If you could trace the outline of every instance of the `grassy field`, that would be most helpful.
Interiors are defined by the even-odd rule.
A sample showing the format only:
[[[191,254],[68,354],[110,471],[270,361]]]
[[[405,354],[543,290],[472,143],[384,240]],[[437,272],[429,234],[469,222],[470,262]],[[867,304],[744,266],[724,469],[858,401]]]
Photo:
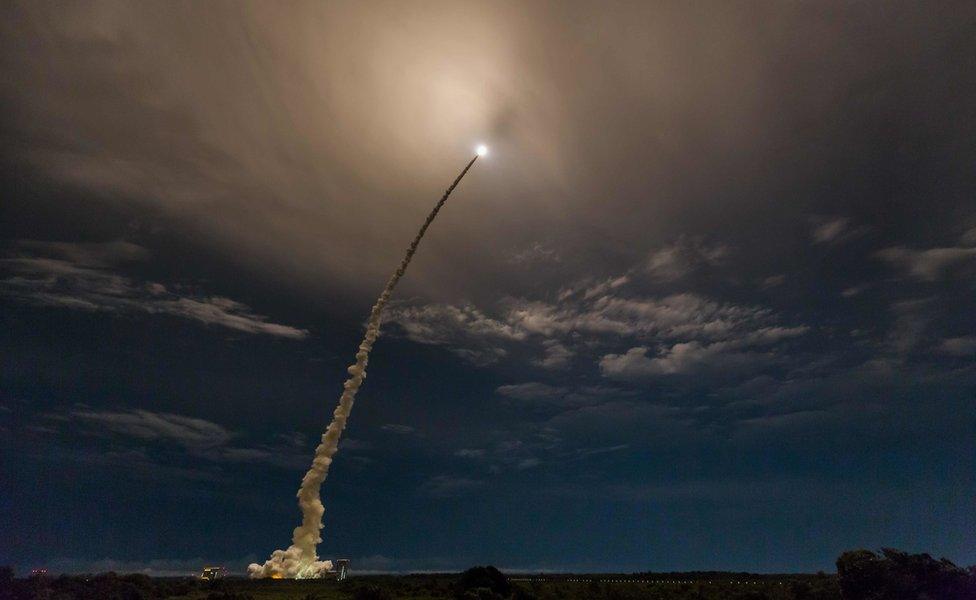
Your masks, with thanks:
[[[349,600],[357,597],[394,598],[407,598],[421,600],[432,600],[452,597],[456,576],[362,576],[350,578],[342,583],[331,580],[253,580],[228,578],[203,587],[187,596],[172,596],[173,600],[179,599],[202,600],[212,598],[234,600],[238,597],[256,600]]]
[[[611,599],[620,600],[643,598],[666,600],[694,599],[699,600],[739,599],[746,600],[832,600],[840,598],[835,577],[806,575],[784,576],[726,576],[710,579],[671,576],[606,575],[513,576],[509,581],[512,590],[505,594],[499,594],[486,587],[465,588],[458,585],[458,575],[354,576],[344,582],[326,581],[253,581],[231,578],[197,590],[189,595],[171,597],[198,600],[368,600],[401,599],[421,600],[518,598],[527,600],[572,599]]]

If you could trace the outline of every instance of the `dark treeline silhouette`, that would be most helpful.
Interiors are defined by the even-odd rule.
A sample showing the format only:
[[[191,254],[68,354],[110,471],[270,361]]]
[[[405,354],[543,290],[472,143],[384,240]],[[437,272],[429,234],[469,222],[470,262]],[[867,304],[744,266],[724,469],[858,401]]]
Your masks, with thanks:
[[[0,600],[163,600],[176,597],[185,597],[200,589],[203,582],[192,579],[153,578],[143,574],[118,575],[112,572],[95,575],[63,575],[55,577],[40,576],[21,579],[14,579],[12,570],[8,567],[0,567]]]
[[[343,581],[289,581],[225,579],[211,583],[189,578],[152,578],[142,574],[122,575],[112,574],[15,578],[12,569],[0,567],[0,600],[393,600],[397,599],[492,600],[966,600],[976,600],[976,567],[964,569],[945,559],[936,560],[927,554],[913,554],[891,549],[878,551],[858,550],[846,552],[837,559],[837,574],[783,575],[719,572],[634,573],[627,575],[551,575],[507,577],[493,566],[476,566],[462,573],[398,576],[359,576]]]
[[[882,549],[879,554],[866,550],[846,551],[837,561],[838,578],[844,600],[976,600],[976,567],[962,569],[946,559],[936,560],[927,554],[912,554],[892,549]]]
[[[524,595],[523,591],[517,588],[513,595],[513,588],[506,576],[493,566],[474,567],[467,570],[460,575],[454,587],[455,597],[459,600],[483,600],[505,599]]]

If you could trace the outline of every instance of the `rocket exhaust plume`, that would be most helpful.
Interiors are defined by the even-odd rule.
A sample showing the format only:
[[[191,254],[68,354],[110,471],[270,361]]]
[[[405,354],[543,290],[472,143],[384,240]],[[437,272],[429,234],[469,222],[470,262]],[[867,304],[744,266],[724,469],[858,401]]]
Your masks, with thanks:
[[[479,146],[477,153],[463,169],[431,211],[408,248],[398,267],[388,281],[370,312],[364,337],[356,354],[356,362],[346,369],[350,376],[345,383],[331,422],[322,436],[311,465],[303,479],[297,495],[302,515],[302,523],[293,532],[292,545],[286,550],[275,550],[269,559],[262,564],[253,563],[248,566],[250,578],[314,578],[332,569],[332,561],[319,561],[315,549],[320,540],[324,510],[320,497],[320,488],[327,475],[358,391],[365,378],[369,354],[380,332],[382,313],[394,289],[409,265],[425,233],[453,191],[478,158],[486,152],[485,146]]]

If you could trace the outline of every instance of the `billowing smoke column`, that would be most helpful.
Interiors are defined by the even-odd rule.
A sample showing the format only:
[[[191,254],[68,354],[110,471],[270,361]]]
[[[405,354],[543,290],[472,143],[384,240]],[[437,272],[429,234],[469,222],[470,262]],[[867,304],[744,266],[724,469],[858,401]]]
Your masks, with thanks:
[[[480,155],[485,154],[483,145],[450,186],[428,216],[408,248],[398,268],[390,278],[370,312],[364,338],[356,355],[356,362],[347,368],[350,377],[346,381],[332,420],[317,446],[311,467],[305,475],[297,495],[303,516],[301,525],[294,530],[292,544],[287,550],[276,550],[264,564],[253,563],[247,568],[250,578],[316,578],[333,567],[331,561],[319,561],[315,548],[321,541],[320,533],[324,508],[320,498],[320,488],[327,475],[358,391],[365,377],[369,354],[380,332],[382,311],[389,300],[396,285],[405,272],[425,233],[453,191]]]

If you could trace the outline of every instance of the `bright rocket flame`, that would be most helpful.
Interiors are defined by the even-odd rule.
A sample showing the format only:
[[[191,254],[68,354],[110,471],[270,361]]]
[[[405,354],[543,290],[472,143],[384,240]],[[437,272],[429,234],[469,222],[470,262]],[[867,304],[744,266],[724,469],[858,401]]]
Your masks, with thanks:
[[[476,151],[477,155],[480,156],[484,156],[488,153],[488,149],[487,146],[482,144],[482,145],[477,146]]]

